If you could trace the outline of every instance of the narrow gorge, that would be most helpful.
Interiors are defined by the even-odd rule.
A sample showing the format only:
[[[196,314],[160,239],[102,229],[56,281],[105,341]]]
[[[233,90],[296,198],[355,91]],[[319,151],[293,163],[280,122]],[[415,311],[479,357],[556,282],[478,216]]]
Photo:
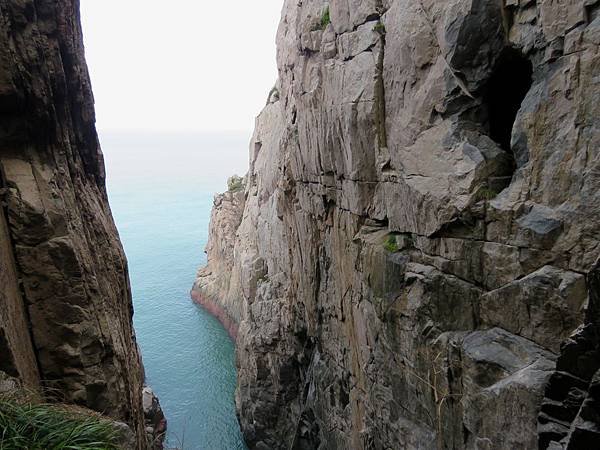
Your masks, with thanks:
[[[277,38],[279,79],[258,119],[250,147],[250,169],[242,184],[215,198],[207,249],[208,265],[199,271],[191,296],[215,313],[236,337],[238,377],[236,405],[248,447],[258,449],[600,449],[600,303],[600,3],[596,0],[330,0],[285,0]]]
[[[284,0],[277,39],[278,78],[257,120],[245,177],[230,177],[227,191],[215,196],[204,266],[199,270],[190,296],[216,317],[236,343],[237,388],[234,396],[238,419],[248,449],[277,450],[600,450],[600,0]],[[79,0],[0,0],[0,449],[154,450],[173,445],[164,442],[167,418],[149,385],[133,325],[134,316],[129,267],[109,205],[92,89],[84,52]],[[149,283],[139,291],[155,302],[152,321],[138,328],[154,338],[153,347],[143,347],[148,362],[162,364],[160,383],[174,411],[179,407],[176,425],[198,424],[218,430],[192,430],[193,438],[210,435],[212,442],[179,449],[244,446],[233,410],[233,345],[217,321],[204,312],[215,333],[194,334],[194,341],[181,338],[181,332],[201,323],[179,278],[196,251],[186,239],[176,239],[172,230],[189,230],[191,222],[173,224],[180,209],[188,218],[201,213],[205,193],[177,208],[165,208],[164,176],[179,186],[167,194],[179,197],[198,188],[196,142],[170,137],[155,148],[170,151],[171,168],[154,161],[158,172],[132,174],[125,155],[121,175],[127,182],[114,203],[121,212],[137,205],[135,225],[164,224],[163,234],[133,229],[122,234],[138,237],[130,254],[154,263],[158,258],[172,266],[162,290]],[[5,409],[10,402],[58,407],[60,414],[110,426],[114,443],[27,445],[9,442]],[[213,394],[188,423],[183,405],[173,405],[171,399]],[[211,359],[207,364],[169,366],[171,354]],[[148,159],[155,136],[136,139],[140,159]],[[214,378],[202,391],[193,389],[202,368]],[[238,143],[209,144],[227,160]],[[162,268],[148,263],[132,280],[155,274]],[[151,240],[161,240],[163,254],[146,254]],[[223,33],[245,40],[222,16]],[[170,212],[149,223],[147,215],[159,209]],[[146,353],[148,348],[161,349],[160,358]],[[137,197],[126,189],[148,188]],[[174,307],[181,289],[185,299]]]

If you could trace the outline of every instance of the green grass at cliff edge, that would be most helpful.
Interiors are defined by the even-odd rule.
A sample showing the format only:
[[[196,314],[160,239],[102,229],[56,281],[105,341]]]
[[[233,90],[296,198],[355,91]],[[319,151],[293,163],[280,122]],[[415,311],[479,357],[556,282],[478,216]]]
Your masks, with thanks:
[[[0,450],[118,450],[119,432],[111,422],[96,415],[84,413],[78,409],[55,405],[43,404],[37,404],[13,398],[9,396],[0,396]]]

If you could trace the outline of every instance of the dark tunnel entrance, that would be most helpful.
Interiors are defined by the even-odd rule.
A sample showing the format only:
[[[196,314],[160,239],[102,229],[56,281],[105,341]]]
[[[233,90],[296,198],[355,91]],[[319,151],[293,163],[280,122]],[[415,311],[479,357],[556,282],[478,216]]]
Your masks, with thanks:
[[[513,126],[518,112],[523,101],[532,84],[532,78],[533,70],[531,62],[527,59],[517,49],[507,48],[502,53],[497,63],[493,73],[487,85],[484,100],[488,113],[488,118],[490,137],[506,151],[511,153],[511,138]]]

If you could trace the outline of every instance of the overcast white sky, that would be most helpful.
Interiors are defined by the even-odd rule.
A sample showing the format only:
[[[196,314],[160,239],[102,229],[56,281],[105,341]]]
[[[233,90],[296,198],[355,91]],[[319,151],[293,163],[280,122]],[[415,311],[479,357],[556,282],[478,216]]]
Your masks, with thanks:
[[[218,132],[229,131],[252,132],[255,117],[265,104],[267,96],[277,77],[275,57],[275,37],[283,0],[232,0],[225,2],[218,0],[80,0],[87,58],[95,95],[98,129],[105,131],[129,130]]]

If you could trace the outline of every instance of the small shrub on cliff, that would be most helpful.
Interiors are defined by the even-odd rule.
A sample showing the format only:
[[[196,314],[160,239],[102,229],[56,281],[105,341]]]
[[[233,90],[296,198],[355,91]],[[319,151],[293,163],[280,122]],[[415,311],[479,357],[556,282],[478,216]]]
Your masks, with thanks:
[[[399,251],[399,247],[395,235],[389,235],[385,242],[384,243],[384,247],[387,251],[391,253],[395,253]]]
[[[227,186],[228,184],[228,191],[231,192],[237,192],[241,191],[244,188],[243,183],[244,185],[244,180],[243,178],[236,175],[234,175],[228,179]]]
[[[373,31],[379,34],[383,35],[387,32],[386,31],[384,24],[381,22],[379,22],[374,26]]]
[[[78,409],[55,405],[39,404],[6,395],[0,397],[0,449],[56,450],[119,450],[120,434],[112,422],[90,413],[85,413]]]
[[[322,14],[320,22],[320,29],[324,31],[331,22],[330,14],[330,10],[329,7],[326,7]]]

